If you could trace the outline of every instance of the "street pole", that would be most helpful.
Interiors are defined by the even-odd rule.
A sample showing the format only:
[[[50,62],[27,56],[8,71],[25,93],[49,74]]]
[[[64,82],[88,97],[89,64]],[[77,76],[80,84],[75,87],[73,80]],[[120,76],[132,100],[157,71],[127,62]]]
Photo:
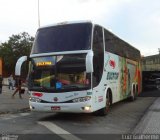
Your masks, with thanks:
[[[40,27],[40,11],[39,4],[39,0],[38,1],[38,27]]]

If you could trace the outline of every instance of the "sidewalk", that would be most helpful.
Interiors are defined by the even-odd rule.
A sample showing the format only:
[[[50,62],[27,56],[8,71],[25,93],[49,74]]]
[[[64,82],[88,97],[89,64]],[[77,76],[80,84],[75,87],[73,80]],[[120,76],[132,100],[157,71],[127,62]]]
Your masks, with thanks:
[[[159,96],[149,108],[140,121],[140,122],[136,127],[133,132],[133,134],[160,134],[160,120],[159,122],[160,118],[160,98]]]
[[[12,99],[11,97],[14,91],[15,90],[10,90],[9,91],[8,86],[3,86],[2,90],[2,94],[0,94],[0,115],[3,114],[9,113],[13,113],[24,112],[29,110],[29,103],[28,99],[29,95],[28,95],[26,90],[24,94],[22,94],[22,99],[19,98],[19,94],[18,93],[14,96],[16,97]]]

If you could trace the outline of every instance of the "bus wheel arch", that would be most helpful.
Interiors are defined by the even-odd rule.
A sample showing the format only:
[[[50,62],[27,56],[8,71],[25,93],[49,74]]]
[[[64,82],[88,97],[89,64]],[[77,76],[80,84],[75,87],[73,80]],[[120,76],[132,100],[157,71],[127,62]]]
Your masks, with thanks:
[[[113,100],[112,95],[112,91],[109,87],[106,93],[106,99],[109,95],[109,100],[111,106],[113,101],[112,98]]]
[[[110,88],[108,88],[106,92],[105,99],[105,107],[99,110],[98,109],[98,114],[101,116],[106,116],[108,113],[110,109],[110,107],[112,104],[112,92]]]
[[[112,104],[112,92],[110,88],[109,87],[106,93],[106,94],[105,98],[106,96],[105,101],[106,99],[105,103],[105,107],[104,107],[106,110],[105,114],[106,113],[105,115],[107,115],[110,109],[110,107]]]

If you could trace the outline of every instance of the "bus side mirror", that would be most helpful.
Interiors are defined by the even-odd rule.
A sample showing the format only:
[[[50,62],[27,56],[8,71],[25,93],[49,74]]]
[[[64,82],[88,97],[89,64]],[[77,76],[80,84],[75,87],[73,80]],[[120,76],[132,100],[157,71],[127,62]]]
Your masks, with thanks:
[[[28,60],[28,57],[27,56],[23,56],[19,58],[16,64],[15,71],[15,75],[17,76],[21,76],[21,67],[24,62]]]
[[[89,51],[86,56],[86,72],[89,73],[93,72],[93,51]]]

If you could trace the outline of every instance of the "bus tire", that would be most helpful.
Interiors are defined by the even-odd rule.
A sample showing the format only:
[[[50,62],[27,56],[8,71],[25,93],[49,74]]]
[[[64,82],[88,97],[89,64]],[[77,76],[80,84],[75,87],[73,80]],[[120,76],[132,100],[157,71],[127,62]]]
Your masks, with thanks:
[[[138,96],[139,92],[138,87],[138,83],[136,86],[136,98]]]
[[[131,92],[130,101],[134,101],[136,98],[136,88],[134,84]]]
[[[100,116],[106,116],[108,113],[110,109],[111,101],[111,94],[109,90],[108,89],[106,96],[106,102],[105,107],[99,110],[98,113]]]

